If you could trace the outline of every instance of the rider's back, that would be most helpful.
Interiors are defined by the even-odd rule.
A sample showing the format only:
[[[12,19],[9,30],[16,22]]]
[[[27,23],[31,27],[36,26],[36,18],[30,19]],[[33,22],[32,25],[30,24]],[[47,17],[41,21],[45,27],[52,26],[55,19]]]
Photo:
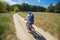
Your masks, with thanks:
[[[34,22],[34,16],[31,12],[28,17],[28,21],[30,22]]]

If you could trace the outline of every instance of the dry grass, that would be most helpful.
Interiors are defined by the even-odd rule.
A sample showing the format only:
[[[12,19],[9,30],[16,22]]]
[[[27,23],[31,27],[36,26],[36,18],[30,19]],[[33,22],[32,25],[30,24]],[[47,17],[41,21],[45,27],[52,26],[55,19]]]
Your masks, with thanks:
[[[53,36],[57,37],[57,33],[59,32],[57,28],[59,28],[60,29],[59,25],[60,27],[60,14],[56,13],[52,13],[40,12],[33,12],[33,13],[35,16],[35,21],[34,25],[39,26],[37,27],[44,29],[42,30],[49,32],[47,33],[51,33]],[[19,13],[21,17],[22,16],[23,18],[27,18],[26,17],[28,13],[29,12],[21,12]]]
[[[18,40],[16,36],[15,31],[13,20],[13,14],[15,13],[0,13],[0,40]]]

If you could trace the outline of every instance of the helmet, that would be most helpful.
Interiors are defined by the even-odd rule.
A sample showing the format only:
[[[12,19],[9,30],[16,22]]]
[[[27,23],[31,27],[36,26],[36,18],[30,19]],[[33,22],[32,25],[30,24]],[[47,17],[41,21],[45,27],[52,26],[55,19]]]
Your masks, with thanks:
[[[28,13],[31,14],[31,11]]]

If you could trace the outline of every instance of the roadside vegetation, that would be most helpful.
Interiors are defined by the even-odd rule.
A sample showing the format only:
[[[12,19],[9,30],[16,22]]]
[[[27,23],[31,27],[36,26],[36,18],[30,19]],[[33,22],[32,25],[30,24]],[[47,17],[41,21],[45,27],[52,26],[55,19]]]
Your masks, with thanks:
[[[0,13],[0,40],[18,40],[15,33],[15,29],[13,21],[13,14],[15,13]]]
[[[45,31],[49,33],[58,38],[58,34],[60,31],[60,14],[56,13],[52,13],[40,12],[33,12],[33,13],[35,16],[35,20],[34,25],[35,25],[40,28],[41,28]],[[28,14],[28,12],[20,12],[19,15],[23,17],[25,20],[26,18],[26,17]]]

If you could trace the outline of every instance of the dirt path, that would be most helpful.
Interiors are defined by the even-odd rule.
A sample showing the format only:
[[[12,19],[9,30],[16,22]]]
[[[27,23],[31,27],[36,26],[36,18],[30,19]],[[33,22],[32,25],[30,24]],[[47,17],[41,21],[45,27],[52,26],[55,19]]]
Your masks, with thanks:
[[[18,15],[18,13],[17,13],[13,15],[14,22],[16,31],[16,34],[19,40],[35,40],[37,39],[32,36],[34,35],[29,34],[27,31],[26,24],[25,26],[26,22],[23,18]],[[33,25],[33,27],[34,27],[36,31],[40,33],[40,36],[38,33],[39,36],[38,37],[39,39],[37,40],[58,40],[49,34],[50,33],[45,32],[41,29]]]

